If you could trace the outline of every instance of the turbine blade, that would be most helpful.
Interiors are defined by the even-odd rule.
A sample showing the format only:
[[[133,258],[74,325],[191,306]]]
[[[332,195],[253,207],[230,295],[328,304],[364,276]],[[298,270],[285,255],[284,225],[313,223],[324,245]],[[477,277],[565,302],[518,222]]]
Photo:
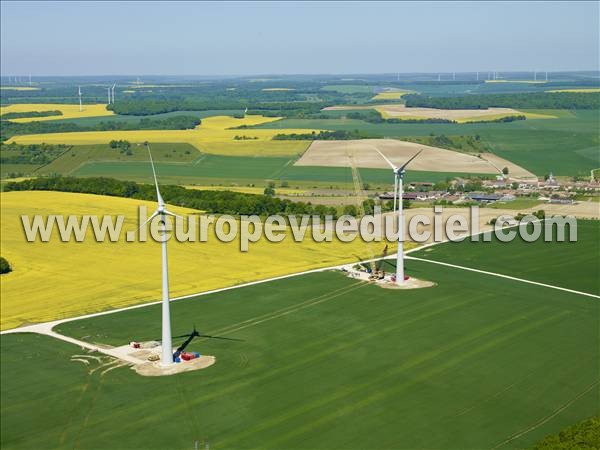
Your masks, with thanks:
[[[190,222],[190,219],[186,217],[173,213],[171,212],[166,209],[163,211],[165,215],[166,215],[174,217],[179,218],[185,221]]]
[[[393,170],[396,170],[398,168],[379,150],[378,148],[374,147],[375,149],[381,156],[390,166]]]
[[[138,233],[142,228],[150,222],[157,216],[159,215],[159,211],[155,211],[145,222],[136,229],[134,233]]]
[[[164,202],[160,193],[158,185],[156,173],[155,168],[152,157],[150,147],[148,143],[146,143],[146,145],[149,155],[150,161],[152,168],[155,185],[157,194],[157,199],[159,206],[160,207],[164,207]]]
[[[413,160],[424,150],[421,150],[418,152],[413,156],[405,163],[399,168],[399,171],[402,172],[412,160]]]

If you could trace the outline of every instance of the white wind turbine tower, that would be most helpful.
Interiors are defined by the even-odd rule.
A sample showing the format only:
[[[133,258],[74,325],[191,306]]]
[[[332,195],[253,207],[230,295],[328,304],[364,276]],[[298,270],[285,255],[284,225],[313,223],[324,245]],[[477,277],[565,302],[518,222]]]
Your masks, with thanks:
[[[79,111],[81,112],[83,111],[82,102],[82,94],[80,86],[78,86],[78,90],[79,104]]]
[[[140,229],[153,220],[155,217],[160,216],[160,222],[162,225],[162,322],[162,347],[161,366],[167,366],[173,364],[173,353],[171,327],[169,290],[168,267],[166,229],[166,216],[178,217],[185,220],[184,218],[168,211],[159,190],[155,169],[149,145],[146,144],[148,151],[156,189],[158,206],[156,211],[140,227]]]
[[[111,104],[111,91],[110,87],[107,88],[108,96],[108,104]]]
[[[398,243],[396,269],[396,284],[401,285],[405,283],[404,266],[403,240],[404,234],[403,227],[403,180],[407,165],[419,155],[423,151],[420,150],[400,167],[395,166],[377,147],[376,150],[391,167],[394,173],[394,212],[398,207]],[[398,200],[396,203],[396,197]]]
[[[114,83],[111,89],[112,93],[112,102],[114,105],[115,99],[115,91],[116,83]]]

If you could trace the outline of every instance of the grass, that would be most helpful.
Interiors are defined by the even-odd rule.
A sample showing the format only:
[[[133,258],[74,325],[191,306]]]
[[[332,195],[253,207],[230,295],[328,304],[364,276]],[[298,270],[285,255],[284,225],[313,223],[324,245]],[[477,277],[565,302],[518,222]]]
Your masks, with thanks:
[[[24,191],[1,193],[1,254],[13,265],[13,272],[2,276],[0,312],[0,325],[3,330],[24,324],[49,320],[146,302],[160,296],[160,284],[148,274],[160,274],[159,245],[151,240],[145,243],[125,243],[123,235],[118,243],[95,243],[90,229],[84,242],[62,243],[55,229],[51,241],[28,243],[25,239],[20,216],[59,214],[64,215],[121,215],[125,216],[124,231],[134,231],[137,227],[138,205],[145,205],[151,213],[156,207],[156,203],[122,198],[57,192]],[[179,243],[173,239],[169,245],[172,292],[173,297],[304,270],[331,265],[354,259],[354,254],[371,256],[367,246],[357,241],[350,245],[335,240],[330,243],[318,244],[309,239],[309,234],[303,243],[295,243],[290,236],[280,243],[270,243],[264,239],[252,245],[247,253],[241,253],[238,239],[226,244],[217,240],[212,226],[206,242]],[[190,211],[182,208],[172,208],[181,215]]]
[[[493,234],[492,241],[487,243],[466,241],[435,246],[412,254],[411,255],[495,272],[600,295],[600,261],[597,256],[600,252],[600,222],[594,221],[578,220],[577,225],[577,242],[549,243],[540,240],[530,243],[517,239],[509,244],[501,242]],[[514,255],[523,255],[519,259]]]
[[[206,153],[236,156],[289,156],[302,154],[311,142],[305,141],[293,141],[271,140],[273,136],[281,131],[257,129],[234,129],[241,126],[252,126],[280,119],[253,115],[249,115],[239,119],[228,116],[214,116],[205,118],[199,126],[192,130],[145,130],[123,131],[101,131],[58,133],[15,136],[8,141],[23,144],[42,143],[61,143],[71,145],[86,145],[105,144],[112,140],[127,140],[133,143],[142,143],[148,141],[154,143],[187,143]],[[256,138],[255,140],[234,140],[235,136],[245,136]],[[282,131],[289,134],[305,131],[290,129]]]
[[[211,448],[275,448],[298,449],[323,448],[401,448],[474,449],[495,447],[522,430],[532,429],[501,448],[524,448],[552,433],[598,412],[597,396],[590,390],[568,408],[560,409],[598,380],[598,303],[577,295],[411,260],[407,268],[412,275],[437,282],[434,288],[405,291],[389,290],[351,280],[338,273],[319,273],[172,303],[174,335],[188,334],[194,325],[207,334],[240,340],[194,340],[189,349],[217,356],[217,363],[207,370],[163,378],[141,377],[126,367],[104,372],[94,360],[88,365],[68,359],[82,350],[46,337],[31,335],[4,335],[2,346],[2,448],[193,448],[195,441],[209,441]],[[60,325],[57,331],[89,341],[113,345],[160,337],[160,305]],[[528,257],[527,247],[511,253],[514,262]]]
[[[106,104],[85,104],[82,111],[79,110],[79,105],[69,104],[25,104],[14,104],[0,107],[0,115],[13,112],[49,111],[57,110],[62,112],[62,116],[50,116],[12,119],[11,122],[23,123],[35,121],[62,120],[87,117],[109,116],[115,114],[111,111],[106,109]]]
[[[594,110],[563,111],[559,113],[555,110],[548,110],[547,113],[559,117],[552,120],[528,120],[503,123],[431,124],[373,124],[358,120],[346,119],[287,119],[260,126],[274,129],[297,128],[359,131],[382,137],[426,136],[432,133],[439,135],[480,135],[484,143],[488,144],[494,153],[515,163],[540,176],[552,172],[556,175],[572,176],[577,175],[589,176],[590,170],[600,167],[600,156],[597,150],[600,143],[600,111]]]

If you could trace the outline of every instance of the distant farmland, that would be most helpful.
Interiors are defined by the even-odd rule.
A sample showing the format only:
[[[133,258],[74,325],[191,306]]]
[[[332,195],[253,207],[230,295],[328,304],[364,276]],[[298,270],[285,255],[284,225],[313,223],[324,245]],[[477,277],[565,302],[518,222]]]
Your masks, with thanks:
[[[287,119],[259,126],[263,128],[279,129],[294,128],[341,130],[351,131],[356,130],[376,136],[398,137],[409,136],[426,136],[432,133],[439,135],[479,135],[484,142],[489,145],[494,153],[525,168],[539,176],[552,172],[556,175],[589,175],[591,169],[600,167],[600,156],[597,150],[600,143],[600,111],[590,110],[567,111],[563,110],[532,110],[533,113],[549,113],[559,118],[551,120],[528,120],[509,123],[445,124],[421,123],[394,124],[388,123],[370,123],[359,120],[341,118],[335,119]]]

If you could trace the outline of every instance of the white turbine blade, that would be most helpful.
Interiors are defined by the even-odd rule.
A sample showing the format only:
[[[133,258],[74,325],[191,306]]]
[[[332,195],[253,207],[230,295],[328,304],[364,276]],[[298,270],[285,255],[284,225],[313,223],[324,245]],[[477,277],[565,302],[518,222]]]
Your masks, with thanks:
[[[159,211],[155,211],[147,220],[134,231],[134,234],[136,234],[145,226],[150,222],[157,216],[159,215]]]
[[[164,207],[164,202],[160,193],[158,185],[156,173],[155,168],[153,161],[149,144],[145,144],[148,150],[150,161],[152,168],[155,185],[157,194],[157,198],[159,206],[160,207]]]
[[[188,222],[189,224],[190,220],[190,219],[185,217],[171,212],[166,209],[162,212],[166,215],[178,218]]]
[[[378,148],[374,147],[375,149],[382,157],[391,167],[394,170],[398,169]]]
[[[423,150],[421,150],[418,152],[413,156],[405,163],[399,168],[399,171],[402,172],[410,162],[416,158]]]

